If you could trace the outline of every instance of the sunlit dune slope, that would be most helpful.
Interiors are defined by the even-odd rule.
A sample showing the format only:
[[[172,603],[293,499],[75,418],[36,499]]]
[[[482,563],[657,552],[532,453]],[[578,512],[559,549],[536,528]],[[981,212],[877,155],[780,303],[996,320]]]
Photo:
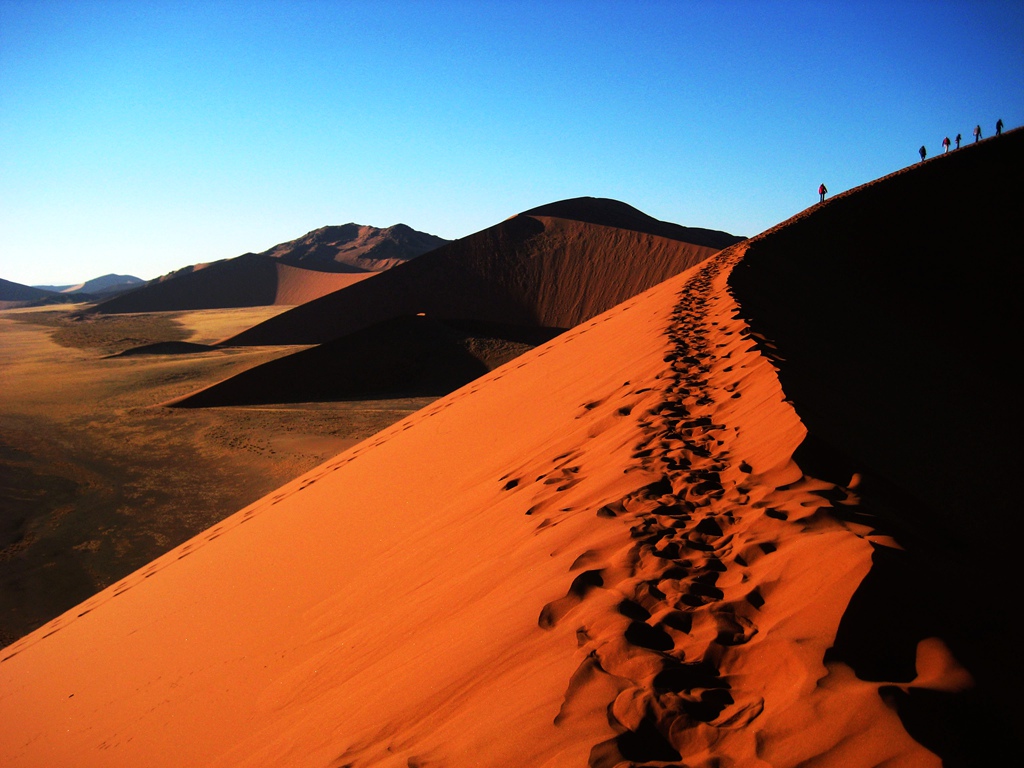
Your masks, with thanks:
[[[423,313],[445,320],[473,320],[506,325],[567,329],[697,263],[738,238],[724,233],[710,233],[660,222],[619,201],[585,198],[544,206],[554,214],[523,214],[444,246],[406,264],[399,265],[371,281],[290,310],[224,342],[229,345],[321,343],[392,318]],[[699,243],[664,236],[690,233]]]
[[[34,302],[50,298],[57,298],[52,291],[40,289],[3,279],[0,279],[0,308],[7,308],[21,306]]]
[[[918,376],[898,365],[933,364],[934,326],[911,321],[941,314],[949,295],[900,284],[907,252],[893,249],[871,217],[875,197],[938,194],[962,202],[958,189],[980,189],[990,232],[1015,229],[1022,196],[991,169],[1019,167],[1020,135],[1008,134],[815,207],[759,238],[729,248],[496,369],[269,495],[0,652],[0,763],[12,766],[657,766],[676,765],[867,766],[993,765],[1021,748],[1014,710],[1019,667],[1008,624],[1017,580],[1006,563],[1013,525],[987,527],[991,492],[979,490],[970,509],[931,516],[924,487],[958,474],[968,444],[946,453],[912,428],[940,417],[973,424],[990,455],[1008,449],[985,411],[954,388],[942,414],[931,413],[929,397],[905,396]],[[959,311],[979,314],[1011,289],[988,284],[990,264],[974,250],[975,238],[954,230],[934,248],[971,260],[960,265]],[[814,234],[836,227],[862,230],[879,254],[860,277],[842,241]],[[893,568],[928,562],[944,546],[947,574],[937,581],[894,578]],[[859,398],[838,377],[849,355],[875,375]],[[979,367],[974,391],[999,394],[1004,371],[997,364]],[[978,321],[1007,360],[1015,354],[1009,334]],[[916,455],[899,461],[864,444],[867,435]],[[907,327],[868,324],[863,332],[852,315],[890,317]],[[981,615],[986,592],[1005,596],[1002,613]],[[945,621],[921,620],[919,606],[942,605]],[[982,474],[976,486],[1012,480]],[[999,668],[1007,673],[1001,693],[992,682]],[[906,294],[918,311],[896,310]],[[1015,410],[1000,411],[1016,434]]]

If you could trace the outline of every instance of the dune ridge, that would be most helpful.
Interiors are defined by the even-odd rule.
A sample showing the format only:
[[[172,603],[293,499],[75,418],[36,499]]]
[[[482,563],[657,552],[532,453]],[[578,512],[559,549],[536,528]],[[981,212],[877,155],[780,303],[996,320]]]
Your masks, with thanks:
[[[253,367],[165,405],[192,408],[299,402],[325,402],[346,400],[441,396],[454,390],[530,348],[528,344],[490,335],[483,329],[461,329],[442,323],[431,317],[413,316],[395,318],[339,338]]]
[[[514,326],[562,329],[572,327],[710,256],[723,246],[700,245],[644,231],[653,228],[678,234],[684,228],[659,222],[618,201],[587,199],[553,204],[561,213],[593,220],[521,214],[384,272],[376,280],[306,303],[222,342],[227,345],[317,344],[399,316],[423,313],[444,320],[471,320]],[[629,221],[631,228],[593,222],[596,220]],[[718,232],[716,242],[737,242],[740,238]]]

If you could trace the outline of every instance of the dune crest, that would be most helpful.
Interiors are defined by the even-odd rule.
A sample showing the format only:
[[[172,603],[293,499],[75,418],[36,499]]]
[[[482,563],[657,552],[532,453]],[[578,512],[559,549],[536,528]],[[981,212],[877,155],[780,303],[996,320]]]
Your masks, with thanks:
[[[235,258],[191,265],[162,276],[124,294],[99,303],[93,310],[102,313],[148,312],[284,305],[298,305],[352,285],[396,265],[415,258],[449,241],[398,224],[386,229],[353,224],[320,228],[292,241],[279,244],[260,254],[248,253]]]
[[[471,320],[510,326],[564,330],[576,325],[699,262],[740,238],[723,233],[714,233],[715,247],[664,236],[666,232],[677,235],[686,228],[658,221],[616,200],[583,199],[547,206],[566,217],[521,214],[475,234],[461,238],[405,264],[394,267],[373,280],[295,308],[222,342],[227,345],[319,344],[396,317],[423,313],[444,320]],[[707,234],[695,239],[705,242]]]

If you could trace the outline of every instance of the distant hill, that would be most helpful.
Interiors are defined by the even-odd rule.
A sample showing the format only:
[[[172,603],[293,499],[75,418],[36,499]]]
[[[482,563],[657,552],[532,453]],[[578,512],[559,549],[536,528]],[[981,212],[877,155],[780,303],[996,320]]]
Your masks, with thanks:
[[[298,239],[277,245],[261,254],[296,266],[325,271],[383,271],[444,245],[448,240],[419,231],[400,223],[384,229],[352,223],[339,226],[327,226],[312,231]]]
[[[400,224],[384,229],[354,224],[319,228],[293,241],[280,244],[260,254],[249,253],[233,258],[187,266],[160,277],[130,292],[97,304],[93,311],[103,313],[149,312],[275,305],[298,305],[359,282],[391,267],[411,260],[447,241]]]
[[[94,296],[126,291],[142,285],[146,282],[140,278],[130,275],[107,274],[75,285],[49,286],[33,286],[43,290],[67,294],[86,294]]]
[[[10,281],[0,278],[0,309],[26,305],[41,301],[51,300],[56,301],[68,300],[62,297],[59,293]]]
[[[33,287],[0,278],[0,301],[31,301],[41,299],[53,294],[57,292],[41,288]]]
[[[416,412],[217,523],[8,646],[0,656],[0,761],[6,766],[463,766],[948,766],[1000,766],[1022,749],[1020,688],[1024,662],[1012,617],[1021,592],[1020,442],[1020,228],[1023,131],[978,142],[817,204],[764,233],[731,246]],[[669,263],[673,240],[599,224],[530,214],[464,240],[451,266],[480,268],[461,288],[478,288],[503,311],[537,311],[537,323],[571,315],[569,296],[610,298],[626,264]],[[301,358],[278,382],[291,395],[305,373],[327,365],[357,391],[382,371],[353,363],[359,343],[371,350],[418,337],[409,354],[430,347],[425,363],[473,371],[437,312],[371,326]],[[213,450],[197,459],[195,482],[212,492]],[[341,292],[356,293],[397,274],[434,259],[429,255]]]

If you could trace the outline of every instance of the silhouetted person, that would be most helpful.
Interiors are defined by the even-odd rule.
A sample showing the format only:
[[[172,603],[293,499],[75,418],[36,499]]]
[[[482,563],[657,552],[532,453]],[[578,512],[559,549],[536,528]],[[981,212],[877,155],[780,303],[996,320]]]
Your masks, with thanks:
[[[981,137],[981,130],[980,125],[976,125],[976,126],[973,132],[974,140],[976,144]]]
[[[926,150],[925,146],[922,145],[919,150],[921,161],[924,161],[926,157]]]
[[[827,193],[827,189],[823,183],[821,183],[818,190],[820,197],[820,202],[823,202]]]
[[[944,154],[948,152],[951,143],[948,136],[944,138],[942,143]]]
[[[961,134],[958,133],[955,139],[956,148],[958,149],[960,148],[961,138]]]
[[[998,119],[996,125],[996,135],[1000,137],[1002,129],[1003,125],[1003,121],[1000,119]]]

